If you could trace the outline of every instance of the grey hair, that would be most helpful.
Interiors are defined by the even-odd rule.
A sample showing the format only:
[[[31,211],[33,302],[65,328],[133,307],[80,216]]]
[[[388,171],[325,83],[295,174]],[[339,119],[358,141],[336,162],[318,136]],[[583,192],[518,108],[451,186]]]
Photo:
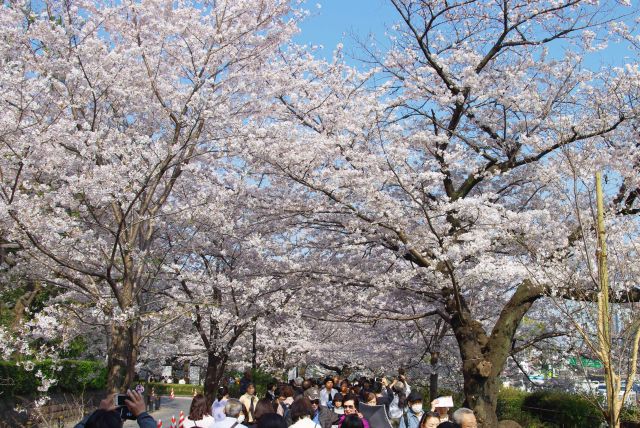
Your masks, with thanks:
[[[396,392],[404,394],[406,390],[405,388],[405,384],[403,382],[399,381],[397,381],[393,387],[393,388]]]
[[[473,415],[475,416],[473,411],[470,409],[462,407],[462,408],[457,409],[453,414],[453,419],[455,423],[460,424],[462,423],[462,419],[467,415]]]
[[[230,398],[227,402],[224,408],[224,412],[227,417],[237,418],[242,412],[243,405],[238,399]]]

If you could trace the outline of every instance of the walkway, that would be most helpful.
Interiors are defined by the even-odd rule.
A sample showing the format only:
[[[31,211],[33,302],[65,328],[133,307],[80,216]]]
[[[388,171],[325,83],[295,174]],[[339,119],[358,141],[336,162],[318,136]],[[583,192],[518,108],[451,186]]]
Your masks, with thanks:
[[[174,401],[168,397],[162,396],[161,406],[160,410],[157,410],[150,413],[157,422],[160,418],[163,424],[163,428],[170,428],[171,424],[171,417],[175,415],[177,425],[179,418],[179,414],[181,410],[185,413],[185,417],[188,415],[192,397],[175,397]],[[124,423],[123,428],[138,428],[137,421],[129,420]],[[67,421],[64,425],[65,428],[73,428],[78,421]]]
[[[179,414],[181,410],[185,413],[185,417],[188,415],[192,397],[176,397],[172,400],[168,397],[162,395],[160,409],[150,413],[157,421],[162,419],[163,428],[170,428],[171,424],[171,417],[175,415],[176,421],[176,427],[179,419]],[[138,426],[135,421],[127,420],[122,427],[126,428],[137,428]]]

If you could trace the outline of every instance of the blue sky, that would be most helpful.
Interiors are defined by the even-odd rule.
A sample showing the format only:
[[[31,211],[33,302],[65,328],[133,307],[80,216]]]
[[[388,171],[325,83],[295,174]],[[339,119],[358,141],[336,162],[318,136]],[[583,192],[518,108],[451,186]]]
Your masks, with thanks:
[[[308,0],[303,7],[310,11],[311,15],[301,24],[301,32],[294,40],[299,44],[323,45],[323,49],[317,53],[326,58],[331,58],[337,43],[343,43],[345,56],[363,57],[357,53],[361,50],[356,40],[367,41],[372,35],[382,48],[388,44],[386,32],[399,18],[397,13],[388,0]],[[587,60],[587,65],[591,68],[598,68],[604,63],[611,63],[620,65],[629,60],[630,52],[623,46],[612,44],[605,50],[594,54]],[[629,13],[629,9],[619,9],[623,13]]]
[[[333,51],[338,43],[344,43],[345,54],[359,47],[353,36],[365,41],[371,34],[380,42],[386,42],[385,32],[397,19],[397,13],[393,8],[388,0],[309,0],[305,7],[312,14],[301,24],[301,33],[294,39],[297,43],[323,45],[322,55],[328,58],[332,56]],[[320,8],[315,6],[320,3]]]

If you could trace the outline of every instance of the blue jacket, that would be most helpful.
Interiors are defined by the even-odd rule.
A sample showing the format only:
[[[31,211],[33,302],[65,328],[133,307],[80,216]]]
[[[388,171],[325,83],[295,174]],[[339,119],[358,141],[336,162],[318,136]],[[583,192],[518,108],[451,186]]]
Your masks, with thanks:
[[[140,428],[157,428],[157,424],[154,418],[147,413],[148,412],[143,412],[138,416],[136,420]],[[84,418],[77,424],[76,424],[74,428],[84,428],[87,421],[91,414],[90,414]]]
[[[419,425],[422,414],[418,415],[411,410],[410,409],[406,409],[400,419],[400,423],[399,428],[419,428]],[[408,421],[408,426],[406,425]]]

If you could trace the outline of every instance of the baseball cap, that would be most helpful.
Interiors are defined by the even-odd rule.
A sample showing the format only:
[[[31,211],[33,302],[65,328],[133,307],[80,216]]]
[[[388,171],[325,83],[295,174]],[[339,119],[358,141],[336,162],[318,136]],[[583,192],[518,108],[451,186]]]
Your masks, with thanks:
[[[320,395],[318,390],[314,388],[310,388],[310,389],[306,391],[307,398],[312,401],[316,400],[320,400]]]

